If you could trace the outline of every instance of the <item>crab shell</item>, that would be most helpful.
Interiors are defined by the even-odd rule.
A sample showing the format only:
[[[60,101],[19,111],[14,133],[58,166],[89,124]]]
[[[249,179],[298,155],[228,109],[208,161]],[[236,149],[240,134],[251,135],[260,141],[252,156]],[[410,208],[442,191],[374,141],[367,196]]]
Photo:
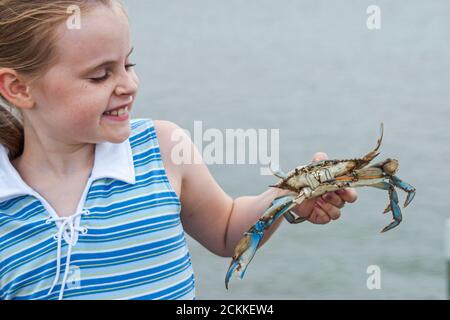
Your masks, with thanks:
[[[277,184],[272,186],[277,188],[289,190],[294,192],[298,192],[305,187],[310,187],[314,189],[321,184],[325,182],[330,182],[340,177],[354,177],[355,179],[370,176],[374,174],[380,177],[387,175],[388,176],[392,176],[399,170],[399,162],[394,159],[388,159],[380,163],[364,168],[368,163],[363,159],[354,159],[350,160],[326,160],[305,166],[301,166],[288,173],[287,177],[283,179]]]
[[[277,188],[289,190],[295,192],[299,192],[301,188],[308,187],[314,188],[324,182],[335,180],[335,177],[343,176],[353,171],[358,165],[358,160],[326,160],[305,166],[301,166],[288,173],[286,178],[281,180],[278,184],[271,186]]]

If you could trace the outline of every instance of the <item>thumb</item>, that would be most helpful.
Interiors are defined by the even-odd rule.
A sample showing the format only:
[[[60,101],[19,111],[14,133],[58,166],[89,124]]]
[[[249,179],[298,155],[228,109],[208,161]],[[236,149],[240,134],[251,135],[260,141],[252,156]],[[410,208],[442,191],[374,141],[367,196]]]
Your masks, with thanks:
[[[318,162],[323,160],[327,160],[328,158],[327,154],[323,152],[316,152],[314,156],[312,161],[314,162]]]

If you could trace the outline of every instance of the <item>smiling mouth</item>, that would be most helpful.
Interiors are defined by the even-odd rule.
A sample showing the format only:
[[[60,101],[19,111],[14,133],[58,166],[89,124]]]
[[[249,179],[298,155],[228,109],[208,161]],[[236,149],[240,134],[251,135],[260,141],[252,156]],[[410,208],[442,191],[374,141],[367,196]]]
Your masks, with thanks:
[[[122,108],[109,111],[103,113],[103,115],[110,116],[116,116],[116,117],[125,115],[129,113],[130,107],[126,106],[127,107],[122,107]]]

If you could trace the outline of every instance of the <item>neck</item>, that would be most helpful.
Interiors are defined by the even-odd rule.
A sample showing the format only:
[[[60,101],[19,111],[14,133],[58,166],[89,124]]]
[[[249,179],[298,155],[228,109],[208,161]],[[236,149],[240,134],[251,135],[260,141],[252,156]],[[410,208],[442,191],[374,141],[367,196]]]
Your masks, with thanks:
[[[24,131],[25,139],[24,152],[20,157],[13,161],[13,164],[19,172],[38,173],[45,176],[63,179],[77,174],[86,170],[91,170],[94,164],[95,150],[95,144],[83,143],[76,143],[68,144],[53,138],[38,134],[32,127],[26,126]]]

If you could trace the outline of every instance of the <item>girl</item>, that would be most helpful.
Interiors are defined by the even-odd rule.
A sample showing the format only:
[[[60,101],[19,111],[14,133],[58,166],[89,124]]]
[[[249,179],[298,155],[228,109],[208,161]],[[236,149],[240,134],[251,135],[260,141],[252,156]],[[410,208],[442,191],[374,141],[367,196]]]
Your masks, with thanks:
[[[242,236],[276,197],[283,195],[284,191],[272,188],[259,195],[232,200],[217,184],[204,164],[174,164],[170,155],[175,144],[171,137],[177,126],[171,122],[129,119],[140,83],[130,60],[133,49],[126,12],[118,0],[34,0],[0,0],[0,91],[3,106],[0,113],[0,299],[191,299],[195,297],[193,269],[184,236],[184,230],[216,255],[232,257],[234,247]],[[356,201],[356,193],[351,189],[304,202],[295,208],[296,213],[314,223],[323,224],[338,218],[345,203]],[[81,13],[79,27],[67,23],[74,13],[66,13],[75,6]],[[187,135],[182,142],[200,157]],[[277,223],[268,230],[264,240],[278,227]],[[318,153],[313,160],[325,159],[326,155]]]

